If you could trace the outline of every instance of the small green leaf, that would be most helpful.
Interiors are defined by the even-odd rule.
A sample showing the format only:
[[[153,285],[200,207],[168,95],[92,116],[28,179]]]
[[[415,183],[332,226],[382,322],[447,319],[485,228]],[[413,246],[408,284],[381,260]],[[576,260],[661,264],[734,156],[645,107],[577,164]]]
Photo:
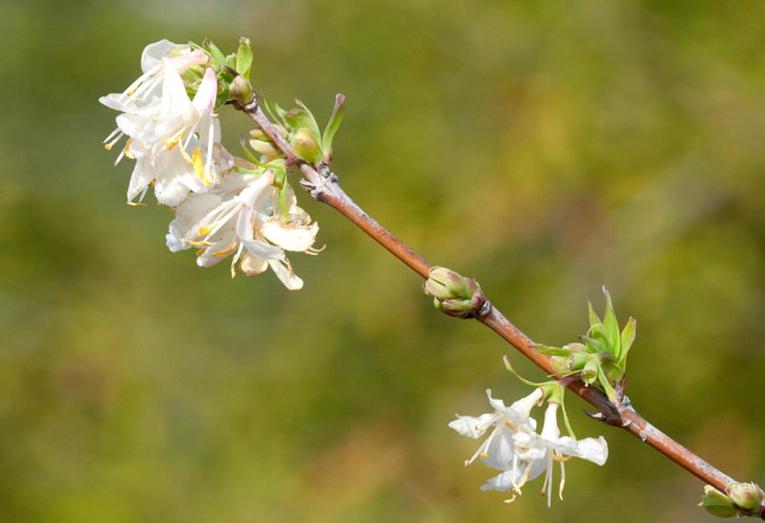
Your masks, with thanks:
[[[573,351],[569,349],[559,347],[549,346],[541,344],[536,344],[534,347],[534,351],[550,356],[557,356],[566,357],[571,356]]]
[[[253,59],[252,49],[248,38],[242,37],[239,42],[239,45],[236,56],[236,63],[235,68],[238,73],[246,78],[249,78]]]
[[[626,359],[633,343],[636,337],[636,320],[631,317],[627,322],[622,331],[620,336],[621,342],[621,353],[619,358],[619,362],[623,367],[626,366]]]
[[[224,62],[225,67],[229,67],[232,71],[236,71],[236,54],[233,53],[226,56]],[[232,73],[232,77],[234,76]]]
[[[294,126],[293,130],[298,128],[305,127],[311,130],[312,133],[317,139],[321,137],[321,132],[317,122],[313,114],[303,102],[296,98],[295,103],[298,105],[299,109],[294,111],[297,113],[296,125]]]
[[[598,353],[611,353],[607,345],[604,340],[599,339],[587,336],[583,336],[582,338],[586,343],[591,352]]]
[[[606,394],[608,398],[611,402],[616,402],[618,399],[618,394],[605,375],[601,367],[598,367],[598,380],[601,386]]]
[[[608,342],[610,350],[617,358],[620,356],[620,337],[619,328],[612,301],[610,294],[605,286],[602,288],[606,298],[606,306],[603,321],[603,325],[604,333]]]
[[[333,139],[343,120],[345,101],[346,100],[345,96],[337,93],[334,106],[331,114],[322,136],[322,148],[327,164],[331,159],[331,155]]]
[[[205,46],[213,59],[220,68],[225,64],[226,60],[225,56],[219,48],[211,41],[205,41],[203,45]]]
[[[596,312],[595,312],[591,302],[588,301],[588,312],[590,325],[590,329],[602,323]]]

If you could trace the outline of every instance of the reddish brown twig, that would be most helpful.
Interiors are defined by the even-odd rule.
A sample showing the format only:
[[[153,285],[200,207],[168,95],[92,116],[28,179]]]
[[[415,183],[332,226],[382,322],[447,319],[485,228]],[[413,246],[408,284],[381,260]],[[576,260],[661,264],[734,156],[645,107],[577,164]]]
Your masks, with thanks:
[[[424,279],[428,278],[430,267],[426,260],[407,246],[372,218],[351,199],[340,186],[336,177],[325,164],[313,165],[296,160],[296,155],[257,104],[254,102],[246,106],[239,106],[240,110],[246,112],[285,155],[291,163],[297,163],[304,178],[301,184],[313,198],[330,206],[343,215]],[[621,428],[631,433],[703,481],[726,493],[737,482],[653,426],[636,411],[626,397],[618,405],[611,402],[599,389],[588,387],[581,381],[575,380],[567,384],[570,390],[596,408],[598,412],[590,415],[596,419]],[[551,377],[556,375],[550,357],[534,351],[535,342],[513,325],[494,305],[482,309],[483,313],[475,318],[499,335]]]

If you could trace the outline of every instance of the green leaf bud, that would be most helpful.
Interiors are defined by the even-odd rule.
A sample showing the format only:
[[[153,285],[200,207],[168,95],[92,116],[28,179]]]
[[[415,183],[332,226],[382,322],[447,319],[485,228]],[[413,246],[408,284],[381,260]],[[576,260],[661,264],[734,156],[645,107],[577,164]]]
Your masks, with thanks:
[[[253,101],[254,97],[252,86],[249,80],[243,76],[236,76],[231,82],[229,88],[229,99],[233,100],[242,105],[246,105]]]
[[[704,494],[699,505],[712,515],[723,518],[733,517],[737,515],[739,511],[731,499],[722,492],[707,484],[704,488]]]
[[[581,378],[583,382],[589,385],[593,384],[597,379],[599,374],[600,362],[599,358],[594,355],[590,355],[583,367],[581,371]]]
[[[449,269],[442,267],[432,267],[424,286],[425,293],[433,297],[435,308],[451,316],[463,318],[470,318],[480,313],[482,308],[487,301],[479,285],[474,279],[465,277]]]
[[[729,497],[735,504],[743,509],[750,511],[759,510],[763,501],[763,492],[758,486],[753,483],[738,483],[729,489]]]
[[[249,144],[252,149],[259,154],[264,155],[268,157],[278,157],[280,153],[273,145],[271,142],[262,140],[252,139],[249,140]]]
[[[300,128],[292,136],[290,143],[298,157],[303,160],[313,164],[321,163],[323,156],[318,137],[309,128]]]

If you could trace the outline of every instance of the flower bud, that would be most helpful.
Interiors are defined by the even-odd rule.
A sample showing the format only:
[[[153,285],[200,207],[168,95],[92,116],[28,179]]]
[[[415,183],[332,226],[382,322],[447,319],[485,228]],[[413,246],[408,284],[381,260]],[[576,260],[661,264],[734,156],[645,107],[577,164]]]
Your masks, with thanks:
[[[749,511],[759,510],[763,501],[763,493],[758,486],[753,483],[737,483],[730,488],[729,493],[729,497],[737,506]]]
[[[581,373],[581,377],[582,381],[589,385],[593,384],[597,380],[598,376],[598,372],[600,368],[600,363],[599,359],[595,356],[590,356],[585,363],[582,369]]]
[[[254,99],[252,86],[249,80],[242,76],[237,76],[231,83],[229,87],[229,98],[243,105],[249,104]]]
[[[323,157],[321,148],[314,134],[308,128],[300,128],[295,133],[290,141],[290,143],[298,157],[303,160],[313,164],[321,162]]]
[[[250,147],[256,152],[262,155],[269,157],[278,157],[280,153],[272,144],[271,142],[262,140],[251,139],[249,142]]]
[[[477,315],[486,302],[486,298],[475,279],[464,277],[449,269],[441,267],[435,267],[430,270],[429,276],[424,286],[425,293],[433,297],[435,308],[451,316],[463,318],[469,318]]]
[[[728,496],[711,486],[707,484],[704,488],[704,494],[699,505],[712,515],[723,518],[732,517],[738,515],[738,509]]]

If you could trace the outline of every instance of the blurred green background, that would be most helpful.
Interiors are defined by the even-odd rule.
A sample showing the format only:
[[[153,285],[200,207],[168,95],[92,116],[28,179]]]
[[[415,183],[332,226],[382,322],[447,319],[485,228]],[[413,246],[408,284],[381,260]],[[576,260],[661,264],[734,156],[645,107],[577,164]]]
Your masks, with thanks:
[[[491,333],[472,322],[456,322],[433,311],[416,277],[330,210],[301,195],[303,205],[321,224],[320,241],[329,247],[319,258],[291,256],[306,288],[289,294],[272,275],[231,280],[225,266],[200,270],[190,253],[171,255],[163,244],[170,213],[160,206],[125,206],[129,161],[116,168],[99,143],[114,126],[114,113],[96,103],[99,95],[123,89],[136,75],[143,45],[165,37],[177,41],[211,39],[230,50],[241,34],[253,39],[257,89],[285,104],[299,96],[324,120],[337,90],[349,96],[345,123],[337,137],[335,166],[349,194],[430,260],[477,277],[496,304],[533,338],[549,343],[567,343],[586,328],[586,300],[602,305],[601,284],[610,286],[620,316],[639,318],[638,338],[630,361],[629,392],[638,409],[654,423],[738,479],[765,481],[765,419],[763,407],[765,284],[765,4],[759,0],[726,2],[384,0],[122,1],[0,1],[0,160],[0,519],[4,522],[337,522],[587,521],[664,522],[709,520],[697,506],[702,484],[628,434],[598,424],[577,413],[583,403],[571,398],[578,435],[606,435],[612,453],[607,467],[570,463],[565,500],[548,511],[535,483],[511,506],[497,493],[480,493],[479,484],[493,473],[479,465],[462,467],[476,445],[445,427],[455,413],[486,412],[485,388],[510,401],[527,392],[500,364],[505,353],[529,379],[542,377]],[[248,122],[240,114],[225,114],[226,142],[234,149]]]

